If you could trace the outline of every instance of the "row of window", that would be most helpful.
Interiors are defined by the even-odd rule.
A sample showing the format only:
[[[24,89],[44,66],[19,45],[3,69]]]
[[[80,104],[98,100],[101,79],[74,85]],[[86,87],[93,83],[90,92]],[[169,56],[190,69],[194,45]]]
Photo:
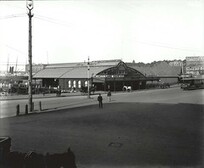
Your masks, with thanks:
[[[73,88],[71,87],[77,88],[81,88],[82,84],[82,81],[79,80],[79,81],[74,80],[72,83],[72,80],[69,80],[68,83],[68,88]],[[85,81],[84,84],[86,88],[88,85],[88,81]]]

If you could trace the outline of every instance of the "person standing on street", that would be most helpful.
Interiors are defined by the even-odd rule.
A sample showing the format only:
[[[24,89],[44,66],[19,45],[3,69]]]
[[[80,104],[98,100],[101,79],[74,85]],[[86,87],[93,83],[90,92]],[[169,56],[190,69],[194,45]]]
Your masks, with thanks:
[[[99,108],[103,108],[103,101],[102,103],[103,99],[100,93],[99,94],[99,95],[97,99],[99,103]]]
[[[107,94],[108,98],[108,101],[111,102],[111,91],[109,90]]]

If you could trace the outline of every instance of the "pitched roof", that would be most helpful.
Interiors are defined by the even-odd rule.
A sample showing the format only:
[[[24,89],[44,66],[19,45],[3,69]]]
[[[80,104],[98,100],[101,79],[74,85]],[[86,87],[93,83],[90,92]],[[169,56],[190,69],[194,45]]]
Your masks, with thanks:
[[[36,73],[33,77],[34,78],[87,78],[88,76],[88,71],[87,67],[76,67],[72,68],[47,68],[40,71]],[[96,67],[90,67],[89,73],[90,77],[93,76],[94,76],[98,73],[110,67],[104,66],[98,67],[94,66]]]
[[[71,63],[63,63],[47,64],[45,65],[47,69],[48,68],[66,68],[70,67],[68,68],[79,67],[87,67],[87,62],[75,62]],[[112,66],[116,65],[115,66],[122,60],[119,59],[115,59],[117,60],[102,60],[94,61],[90,61],[90,66]]]
[[[34,75],[33,78],[87,78],[88,76],[88,71],[87,62],[80,62],[78,63],[70,63],[54,64],[50,64],[45,67],[45,69],[41,70]],[[106,69],[117,65],[121,60],[103,60],[101,61],[94,61],[90,62],[90,72],[89,70],[90,77],[94,76],[98,73]]]
[[[72,70],[67,72],[59,78],[87,78],[88,76],[88,71],[87,67],[76,67],[78,68],[73,68]],[[107,67],[100,66],[102,67],[98,67],[94,66],[96,67],[90,67],[89,73],[90,77],[94,76],[98,73],[110,67],[105,66]]]
[[[71,68],[46,68],[36,73],[33,77],[34,78],[59,78],[64,74],[69,71],[73,69]]]

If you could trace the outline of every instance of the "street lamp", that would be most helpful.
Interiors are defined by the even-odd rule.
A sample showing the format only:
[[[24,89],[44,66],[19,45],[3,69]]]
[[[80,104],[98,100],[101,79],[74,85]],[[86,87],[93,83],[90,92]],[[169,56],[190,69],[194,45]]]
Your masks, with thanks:
[[[32,10],[33,8],[33,0],[26,0],[26,5],[29,10]]]
[[[28,43],[28,52],[29,68],[29,76],[28,80],[29,86],[28,90],[29,96],[29,111],[32,112],[33,110],[32,95],[32,20],[33,14],[31,12],[33,8],[33,0],[26,0],[26,6],[28,10],[29,24],[29,28]]]

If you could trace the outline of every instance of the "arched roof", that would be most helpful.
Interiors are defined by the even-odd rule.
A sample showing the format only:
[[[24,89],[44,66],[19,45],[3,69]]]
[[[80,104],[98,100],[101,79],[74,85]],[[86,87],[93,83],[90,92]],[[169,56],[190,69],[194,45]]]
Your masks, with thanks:
[[[118,77],[128,77],[141,78],[145,78],[145,77],[142,73],[135,69],[127,66],[124,62],[120,61],[116,66],[108,68],[96,74],[96,77],[101,77],[99,76],[105,77],[109,77],[113,76]]]

